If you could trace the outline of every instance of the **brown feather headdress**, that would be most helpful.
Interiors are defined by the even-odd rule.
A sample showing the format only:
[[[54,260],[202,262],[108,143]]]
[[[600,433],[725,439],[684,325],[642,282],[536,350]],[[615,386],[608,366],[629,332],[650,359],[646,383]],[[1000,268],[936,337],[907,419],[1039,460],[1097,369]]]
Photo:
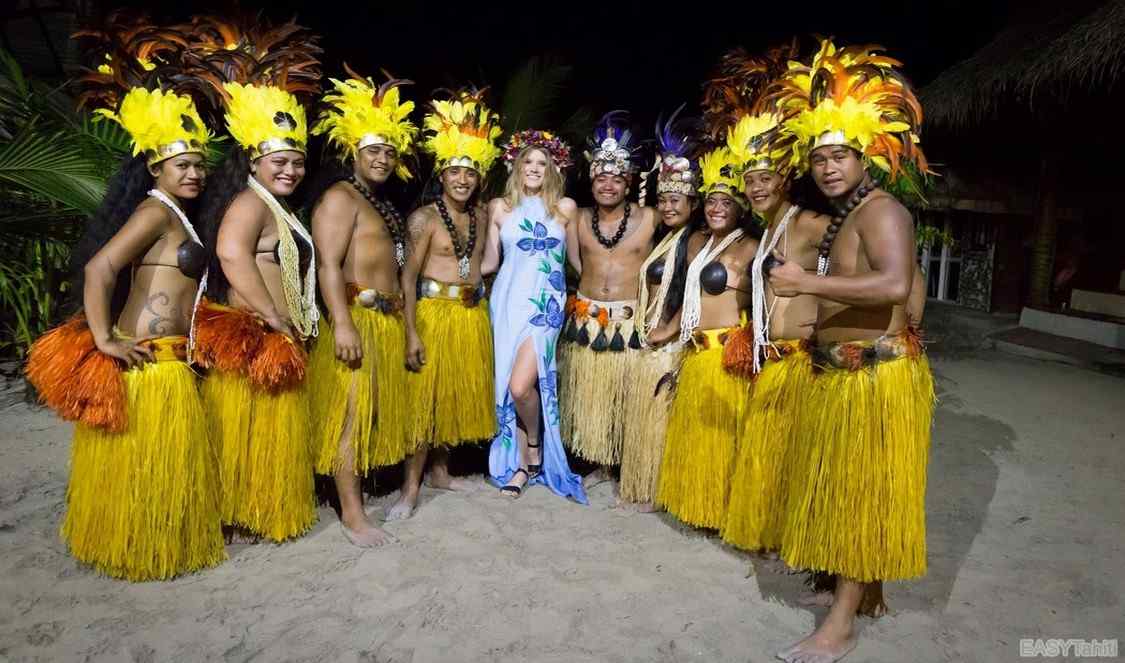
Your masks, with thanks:
[[[795,37],[790,43],[772,48],[760,55],[751,55],[741,48],[734,49],[722,56],[714,74],[704,85],[702,107],[705,130],[709,139],[713,145],[721,144],[740,117],[761,112],[761,105],[769,86],[786,71],[788,61],[796,58],[799,50],[797,41]]]

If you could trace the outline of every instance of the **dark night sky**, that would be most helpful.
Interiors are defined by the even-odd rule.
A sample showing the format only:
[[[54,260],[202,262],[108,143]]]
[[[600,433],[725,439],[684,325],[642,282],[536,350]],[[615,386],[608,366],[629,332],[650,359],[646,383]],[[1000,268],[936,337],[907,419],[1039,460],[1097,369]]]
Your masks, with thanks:
[[[274,21],[296,15],[299,21],[323,35],[325,73],[339,77],[344,60],[362,73],[375,73],[379,66],[417,82],[409,95],[420,102],[436,87],[471,83],[492,85],[497,96],[507,76],[532,55],[552,54],[576,68],[570,90],[575,98],[559,115],[585,104],[598,113],[617,108],[629,109],[647,127],[659,111],[667,112],[684,102],[698,103],[700,84],[724,50],[741,45],[753,53],[798,34],[810,46],[813,34],[835,35],[841,42],[875,42],[906,63],[906,73],[920,86],[988,41],[1001,28],[1008,14],[1005,1],[993,0],[930,2],[778,2],[754,4],[682,2],[554,3],[424,2],[374,3],[245,0],[240,4],[245,11],[264,10]],[[191,2],[190,11],[229,12],[230,2]],[[152,4],[129,0],[123,4],[151,9]]]

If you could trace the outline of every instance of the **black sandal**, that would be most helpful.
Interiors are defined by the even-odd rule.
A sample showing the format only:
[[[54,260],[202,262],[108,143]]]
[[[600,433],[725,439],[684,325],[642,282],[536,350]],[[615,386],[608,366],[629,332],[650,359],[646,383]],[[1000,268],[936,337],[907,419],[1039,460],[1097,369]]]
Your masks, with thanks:
[[[529,463],[527,467],[530,473],[529,476],[529,483],[540,475],[542,474],[542,456],[540,457],[540,463],[534,464]],[[540,449],[542,445],[541,444],[531,445],[529,442],[527,445],[529,449]]]
[[[524,487],[513,485],[505,485],[500,488],[500,493],[510,495],[515,498],[519,498],[522,493]],[[510,481],[515,478],[518,474],[522,473],[529,478],[528,479],[524,486],[531,481],[531,476],[526,469],[521,467],[517,469],[509,480]]]

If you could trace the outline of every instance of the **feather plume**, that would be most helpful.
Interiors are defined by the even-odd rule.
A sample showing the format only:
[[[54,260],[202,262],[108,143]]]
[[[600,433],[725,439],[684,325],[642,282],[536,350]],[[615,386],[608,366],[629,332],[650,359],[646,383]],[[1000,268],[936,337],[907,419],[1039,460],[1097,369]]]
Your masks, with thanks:
[[[716,145],[722,143],[740,116],[763,111],[761,103],[769,86],[786,71],[787,62],[797,57],[799,51],[797,39],[793,38],[790,42],[770,49],[761,55],[751,55],[740,47],[723,55],[714,73],[704,85],[702,108],[705,131],[711,143]]]
[[[923,175],[931,172],[919,144],[919,133],[923,118],[922,108],[911,86],[899,70],[901,62],[882,54],[883,48],[873,44],[850,46],[839,50],[830,39],[825,39],[809,64],[792,63],[772,96],[785,119],[785,128],[797,138],[802,163],[811,149],[828,144],[844,144],[859,150],[869,163],[886,172],[892,182],[904,173],[903,163],[909,162]]]

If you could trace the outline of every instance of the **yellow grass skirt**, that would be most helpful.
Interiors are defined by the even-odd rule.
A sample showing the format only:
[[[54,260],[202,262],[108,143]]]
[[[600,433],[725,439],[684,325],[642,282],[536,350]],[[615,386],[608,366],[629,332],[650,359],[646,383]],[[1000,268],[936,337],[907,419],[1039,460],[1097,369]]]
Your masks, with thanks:
[[[303,534],[317,521],[314,491],[313,466],[307,398],[304,386],[272,392],[253,387],[248,378],[236,373],[215,369],[204,380],[202,389],[213,441],[218,452],[222,488],[221,511],[224,524],[243,527],[255,534],[280,542]]]
[[[859,582],[906,579],[923,575],[926,570],[926,551],[924,501],[934,393],[929,363],[924,356],[905,356],[854,371],[828,367],[816,377],[807,400],[792,467],[782,557],[791,566],[836,574]]]
[[[356,475],[365,475],[371,469],[398,463],[410,452],[407,433],[408,403],[403,394],[407,378],[405,364],[405,340],[402,316],[397,313],[385,313],[355,304],[350,309],[351,319],[359,334],[363,351],[362,361],[355,367],[336,359],[334,337],[330,326],[322,320],[320,334],[310,358],[310,400],[317,474],[335,474],[342,465],[341,444],[350,444],[354,460],[352,469]],[[350,440],[341,440],[346,430],[350,429]]]
[[[497,432],[495,405],[492,335],[487,300],[482,299],[471,308],[454,299],[423,298],[416,303],[416,329],[425,349],[426,363],[418,373],[408,372],[408,384],[413,414],[411,428],[411,450],[423,445],[448,447],[491,439]]]
[[[807,351],[801,349],[800,341],[774,341],[783,354],[765,362],[755,380],[741,428],[738,457],[735,466],[726,518],[721,529],[722,538],[732,545],[750,551],[779,549],[784,525],[790,458],[798,428],[796,424],[798,415],[805,406],[813,380],[812,361]]]
[[[717,529],[722,525],[726,511],[739,431],[748,397],[748,383],[723,369],[723,348],[717,337],[728,330],[710,330],[704,333],[710,341],[706,349],[687,348],[682,362],[675,396],[669,416],[663,460],[660,469],[657,503],[683,522],[694,526]]]
[[[619,495],[622,500],[634,503],[652,503],[656,496],[660,466],[662,460],[668,417],[674,394],[670,382],[660,383],[661,379],[678,368],[683,350],[659,348],[642,352],[636,362],[634,382],[628,394],[628,403],[623,416],[627,418],[626,429],[628,433],[623,440],[620,472]]]
[[[218,508],[219,480],[215,456],[209,443],[205,417],[195,375],[184,361],[162,356],[161,347],[168,339],[157,339],[154,343],[159,361],[123,372],[128,423],[122,432],[114,433],[79,422],[75,426],[66,512],[60,533],[75,558],[110,576],[135,581],[158,580],[216,565],[226,558]]]
[[[558,358],[558,382],[560,413],[560,434],[568,449],[585,460],[602,465],[616,465],[621,463],[623,442],[634,419],[629,412],[636,381],[636,366],[642,357],[642,351],[628,348],[621,351],[597,351],[577,343],[559,343]],[[619,332],[625,340],[631,337],[634,329],[632,320],[610,321],[613,332]],[[577,326],[585,329],[592,339],[601,329],[597,320],[591,319]]]

